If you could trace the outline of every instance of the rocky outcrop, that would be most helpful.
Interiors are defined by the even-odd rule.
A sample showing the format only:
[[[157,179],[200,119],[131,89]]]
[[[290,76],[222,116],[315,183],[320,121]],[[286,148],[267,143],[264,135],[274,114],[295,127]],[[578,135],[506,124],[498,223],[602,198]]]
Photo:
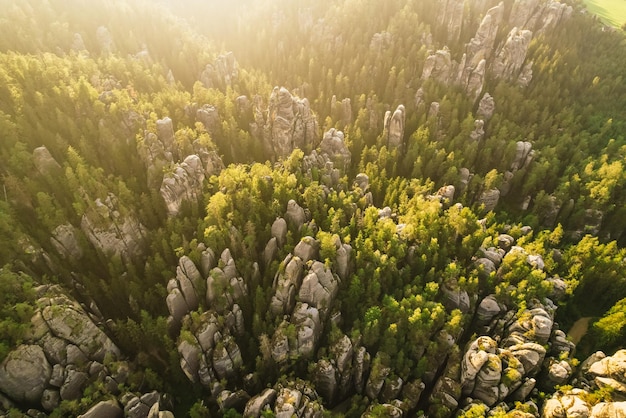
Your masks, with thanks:
[[[527,141],[518,141],[516,144],[516,151],[513,162],[511,163],[510,170],[513,172],[517,171],[517,170],[526,168],[532,161],[535,153],[532,149],[532,144]]]
[[[48,361],[42,348],[37,345],[21,345],[9,353],[0,367],[0,390],[9,397],[15,401],[33,404],[41,402],[42,396],[49,380],[51,376],[52,368]]]
[[[509,19],[511,26],[528,29],[541,32],[554,28],[561,20],[566,19],[571,15],[573,8],[567,4],[552,0],[545,1],[535,0],[516,0],[513,4]]]
[[[318,123],[316,117],[311,110],[308,100],[295,97],[284,87],[275,87],[270,96],[269,103],[267,109],[262,109],[262,100],[259,98],[255,100],[255,107],[254,111],[255,121],[251,127],[253,134],[256,132],[258,139],[262,140],[267,153],[275,159],[285,158],[296,148],[309,150],[313,148],[318,139]]]
[[[176,165],[171,173],[165,175],[160,188],[160,193],[164,200],[169,216],[175,216],[179,214],[184,202],[196,202],[201,198],[202,194],[203,183],[205,179],[205,172],[200,158],[196,155],[190,155],[181,163]]]
[[[120,352],[113,342],[98,328],[79,304],[66,296],[58,286],[42,287],[36,289],[41,296],[31,320],[31,328],[25,336],[23,344],[12,349],[0,365],[0,391],[12,401],[50,411],[58,407],[61,401],[79,399],[88,384],[97,382],[114,394],[118,393],[118,384],[125,384],[125,374],[118,372],[124,369],[125,362],[119,362]],[[115,373],[104,365],[105,359],[119,369]]]
[[[287,205],[287,209],[285,214],[285,218],[289,224],[296,228],[296,229],[300,229],[304,224],[306,220],[305,210],[294,200],[290,200]]]
[[[295,305],[295,297],[300,287],[303,276],[304,268],[304,264],[300,258],[288,255],[282,264],[285,270],[279,269],[274,280],[274,285],[275,293],[271,301],[270,310],[276,315],[286,313],[291,311]]]
[[[244,416],[258,418],[261,414],[266,408],[271,409],[271,406],[274,402],[277,396],[277,390],[270,388],[266,388],[263,392],[251,398],[247,403],[245,407]]]
[[[65,259],[75,262],[81,259],[83,255],[83,250],[79,242],[79,231],[72,224],[66,224],[60,225],[53,230],[50,241],[58,253]]]
[[[91,408],[84,414],[79,416],[79,418],[102,418],[106,417],[115,418],[121,418],[124,416],[124,412],[117,401],[118,400],[111,400],[109,401],[102,401],[98,403]]]
[[[35,167],[40,174],[46,176],[51,176],[55,174],[60,174],[61,166],[54,158],[49,151],[45,146],[40,146],[42,147],[35,148],[33,152],[33,160]]]
[[[309,305],[318,309],[322,318],[325,318],[338,291],[340,279],[335,275],[319,261],[314,261],[309,270],[309,272],[303,279],[299,290],[298,297],[301,301],[309,304]]]
[[[453,64],[449,50],[447,48],[435,51],[430,53],[425,62],[424,65],[421,78],[425,80],[432,78],[442,83],[446,84],[450,82],[452,76],[456,69],[456,63]]]
[[[116,196],[110,193],[104,201],[98,198],[82,217],[81,224],[81,229],[93,246],[101,252],[109,259],[118,257],[126,261],[136,260],[142,256],[145,248],[147,232],[145,227],[140,223],[134,214],[130,213],[121,214],[125,211],[119,204]]]
[[[340,167],[344,172],[349,168],[351,160],[351,154],[345,142],[343,132],[332,128],[325,133],[320,145],[320,152],[329,156],[335,167]]]
[[[479,118],[485,121],[489,121],[493,115],[495,108],[495,101],[489,93],[485,93],[479,103],[477,114]]]
[[[447,37],[446,41],[454,43],[458,41],[459,39],[463,21],[465,4],[465,0],[438,0],[438,23],[442,28]]]
[[[466,46],[467,62],[470,68],[476,68],[481,60],[486,60],[490,58],[494,50],[496,37],[500,26],[502,24],[504,15],[504,3],[500,2],[498,5],[488,10],[481,22],[477,30],[475,35]]]
[[[220,127],[220,119],[218,111],[216,107],[211,105],[206,104],[199,108],[196,112],[196,120],[201,123],[210,134],[214,134]]]
[[[383,135],[386,141],[387,146],[391,149],[398,148],[402,148],[404,145],[404,134],[406,114],[405,113],[405,108],[403,105],[399,105],[394,112],[388,111],[386,112],[384,120],[384,131]]]
[[[532,32],[528,30],[521,30],[515,27],[510,31],[504,44],[495,58],[492,67],[492,73],[495,78],[502,78],[510,81],[516,80],[519,76],[525,61],[528,48],[532,39]],[[529,78],[527,73],[524,78]]]
[[[273,411],[277,418],[289,418],[293,416],[298,416],[316,418],[321,418],[324,410],[316,391],[302,381],[297,381],[293,382],[289,382],[285,385],[280,384],[276,386],[277,394]]]
[[[218,56],[213,63],[207,64],[200,76],[200,80],[206,88],[215,88],[224,89],[229,86],[230,86],[238,79],[238,64],[233,52],[229,52]]]
[[[499,201],[500,195],[500,189],[489,189],[491,190],[486,190],[479,196],[478,201],[478,205],[484,205],[484,211],[488,212],[494,210],[497,205]]]

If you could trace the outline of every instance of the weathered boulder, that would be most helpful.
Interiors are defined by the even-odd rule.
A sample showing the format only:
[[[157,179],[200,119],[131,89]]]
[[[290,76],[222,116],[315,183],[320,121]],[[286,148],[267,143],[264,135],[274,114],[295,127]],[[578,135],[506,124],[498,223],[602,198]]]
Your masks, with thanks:
[[[351,258],[352,248],[349,244],[343,244],[339,243],[337,250],[335,264],[335,269],[338,275],[342,280],[346,280],[348,278],[350,271],[350,262]]]
[[[79,418],[121,418],[124,416],[124,412],[117,401],[118,400],[113,399],[108,401],[102,401],[98,403],[92,407],[84,414],[79,416]]]
[[[156,129],[158,138],[162,142],[166,149],[171,150],[174,148],[174,142],[175,142],[173,125],[172,118],[166,117],[156,121]]]
[[[275,404],[274,412],[277,418],[290,418],[295,415],[297,416],[297,411],[299,411],[302,401],[302,393],[296,389],[286,388],[282,388],[279,392]]]
[[[292,322],[296,327],[297,334],[296,339],[297,347],[292,347],[292,356],[297,358],[302,357],[307,358],[313,355],[317,347],[317,343],[322,331],[322,324],[320,318],[320,313],[318,309],[305,303],[298,302],[292,314]]]
[[[284,218],[277,217],[273,223],[271,227],[271,233],[272,237],[276,238],[278,247],[282,247],[285,244],[288,230],[287,223]],[[289,204],[288,207],[289,209]]]
[[[502,22],[504,14],[504,3],[500,2],[498,5],[488,10],[481,22],[474,36],[467,45],[466,52],[468,57],[467,61],[470,67],[476,68],[481,60],[490,58],[493,51],[498,30]]]
[[[319,258],[319,254],[320,246],[319,242],[310,236],[304,236],[296,246],[293,251],[294,256],[298,257],[305,263],[311,260],[316,260]]]
[[[594,362],[589,366],[588,373],[592,376],[609,377],[622,380],[626,382],[626,349],[622,349],[617,351],[614,355],[602,358]]]
[[[345,171],[350,166],[351,158],[351,154],[344,140],[344,132],[332,128],[325,133],[320,145],[320,152],[328,155],[335,166],[340,167]]]
[[[271,388],[266,388],[263,392],[251,398],[246,404],[244,412],[244,416],[256,418],[260,417],[262,411],[269,407],[275,400],[277,396],[277,391]]]
[[[160,189],[160,193],[163,198],[167,208],[168,214],[171,217],[178,215],[184,202],[197,202],[200,198],[202,194],[202,188],[205,177],[205,171],[201,159],[196,155],[188,155],[182,163],[176,165],[171,173],[165,175]]]
[[[182,293],[178,287],[173,287],[169,292],[166,298],[166,304],[171,316],[175,322],[179,324],[184,316],[190,311],[190,307],[188,306]],[[174,278],[170,281],[173,282]]]
[[[447,41],[453,43],[458,41],[460,36],[464,13],[465,3],[463,0],[440,0],[438,3],[439,8],[437,16],[437,23],[442,27],[443,31],[447,36]]]
[[[296,147],[304,150],[311,149],[317,139],[318,125],[316,117],[311,110],[308,100],[295,97],[284,87],[275,87],[270,96],[267,112],[267,118],[263,119],[263,114],[259,108],[260,100],[256,102],[257,108],[256,113],[261,117],[255,117],[257,127],[263,125],[263,139],[266,150],[274,159],[283,158],[289,155]]]
[[[355,178],[354,185],[357,187],[364,193],[369,190],[369,177],[364,173],[359,173]]]
[[[68,367],[66,370],[66,376],[63,384],[60,389],[60,395],[61,399],[66,400],[75,400],[81,398],[84,390],[87,384],[89,377],[87,373],[79,371],[73,368]]]
[[[489,121],[493,115],[495,111],[495,101],[489,93],[485,93],[479,103],[477,113],[477,117],[485,121]]]
[[[475,265],[478,272],[478,277],[482,280],[488,280],[492,273],[496,272],[496,267],[494,263],[490,259],[486,258],[480,258],[475,261]]]
[[[507,38],[503,46],[499,51],[492,65],[492,73],[495,78],[501,78],[507,80],[515,80],[519,75],[526,58],[527,51],[532,37],[532,32],[528,30],[520,30],[514,27],[509,33]]]
[[[384,135],[387,145],[390,149],[402,147],[404,144],[404,134],[406,114],[405,113],[405,108],[403,105],[399,105],[394,112],[388,111],[386,112],[384,120]]]
[[[119,257],[123,260],[131,261],[137,259],[143,254],[146,244],[147,230],[139,221],[133,213],[121,215],[117,197],[110,192],[103,203],[99,198],[94,201],[95,205],[84,214],[81,220],[81,229],[93,246],[110,258]]]
[[[299,300],[305,302],[319,310],[323,317],[325,317],[331,306],[332,301],[338,292],[339,278],[335,275],[322,263],[318,261],[314,261],[308,273],[304,278],[298,294]]]
[[[250,399],[250,395],[243,390],[238,390],[234,392],[227,390],[222,390],[217,397],[217,401],[221,411],[226,411],[230,409],[234,409],[238,411],[243,411],[247,403]]]
[[[196,120],[201,123],[209,133],[213,134],[219,129],[220,125],[220,119],[218,111],[216,107],[211,105],[205,104],[196,111]]]
[[[45,146],[40,146],[42,147],[35,148],[33,152],[33,162],[36,168],[41,175],[48,176],[53,175],[56,173],[60,173],[61,168],[60,164],[56,161],[49,151]]]
[[[370,365],[371,356],[364,347],[359,347],[355,352],[353,359],[353,376],[355,387],[357,393],[363,393],[365,387],[366,381],[365,379],[369,371]]]
[[[481,59],[474,68],[467,68],[465,71],[469,72],[467,80],[465,84],[465,91],[471,99],[475,102],[479,98],[484,86],[487,63],[486,59]]]
[[[527,141],[518,141],[516,144],[516,152],[513,161],[509,170],[514,171],[525,168],[531,163],[534,157],[534,152],[532,149],[532,144]]]
[[[119,358],[120,354],[119,350],[103,331],[96,326],[78,304],[74,304],[67,299],[56,299],[40,300],[40,304],[47,304],[42,310],[42,316],[50,330],[51,334],[68,343],[71,343],[78,347],[83,354],[89,359],[102,363],[107,355]]]
[[[564,360],[558,361],[555,359],[550,359],[545,374],[545,379],[542,380],[542,386],[549,390],[553,389],[555,386],[564,384],[568,381],[572,374],[572,369],[568,362]]]
[[[316,390],[322,397],[327,405],[332,405],[334,402],[338,388],[337,374],[335,368],[331,362],[325,359],[322,359],[317,362],[312,378],[316,388]]]
[[[546,350],[543,346],[536,343],[525,343],[521,344],[517,344],[512,346],[506,347],[508,351],[510,351],[512,355],[522,363],[524,370],[526,376],[534,376],[539,371],[546,354]]]
[[[50,241],[57,251],[62,257],[71,261],[76,261],[82,258],[83,254],[83,250],[79,243],[78,230],[72,225],[68,223],[57,226],[53,231]]]
[[[590,418],[619,418],[626,417],[626,402],[602,402],[593,406],[591,413]]]
[[[444,306],[450,310],[459,309],[461,312],[466,313],[470,310],[470,299],[468,293],[464,290],[459,287],[455,280],[453,281],[446,281],[442,287],[442,291],[444,298],[443,302]]]
[[[482,193],[478,199],[478,205],[484,205],[484,210],[488,212],[494,210],[497,205],[499,201],[500,195],[500,190],[496,189],[489,189],[491,190],[486,190]]]
[[[305,210],[293,199],[288,202],[287,206],[287,210],[285,214],[285,219],[294,226],[298,229],[303,225],[306,220]]]
[[[539,344],[546,344],[550,337],[552,331],[553,321],[552,316],[542,307],[537,307],[530,310],[526,310],[518,319],[509,326],[508,331],[509,335],[514,334],[521,336],[525,339],[530,340]]]
[[[473,390],[476,377],[481,369],[489,359],[489,354],[495,354],[497,349],[497,343],[491,338],[487,336],[481,336],[472,342],[468,348],[463,358],[461,365],[461,383],[463,390],[463,392],[469,394]]]
[[[304,263],[301,258],[288,255],[283,262],[284,270],[281,272],[280,268],[275,277],[273,286],[276,292],[272,297],[270,308],[271,312],[276,315],[280,315],[291,311],[295,305],[295,297],[300,287],[304,271]]]
[[[0,391],[8,396],[15,401],[35,404],[39,403],[52,373],[52,368],[48,361],[42,348],[36,345],[21,345],[9,353],[0,366]]]
[[[479,322],[482,323],[487,323],[490,321],[501,312],[501,308],[499,304],[493,295],[489,295],[482,300],[478,307],[476,315]]]
[[[423,80],[432,79],[436,80],[444,84],[450,83],[456,66],[456,64],[452,61],[449,49],[445,48],[444,49],[431,52],[425,61],[421,77]]]

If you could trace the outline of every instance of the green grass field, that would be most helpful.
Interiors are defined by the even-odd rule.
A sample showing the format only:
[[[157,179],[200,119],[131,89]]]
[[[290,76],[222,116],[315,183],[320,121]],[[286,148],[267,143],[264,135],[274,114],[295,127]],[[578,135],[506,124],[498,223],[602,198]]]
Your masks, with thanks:
[[[606,23],[619,28],[626,23],[626,0],[584,0],[584,2],[589,11],[599,16]]]

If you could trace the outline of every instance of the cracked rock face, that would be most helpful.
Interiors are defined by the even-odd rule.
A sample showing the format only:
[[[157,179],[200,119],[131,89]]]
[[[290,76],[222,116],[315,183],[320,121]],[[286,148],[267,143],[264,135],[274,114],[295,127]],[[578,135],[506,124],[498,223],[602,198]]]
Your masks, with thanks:
[[[287,157],[295,148],[310,150],[318,139],[318,122],[310,107],[308,100],[295,97],[285,87],[275,87],[271,93],[267,109],[262,109],[262,101],[259,97],[255,102],[254,116],[255,120],[252,132],[262,130],[262,135],[257,134],[256,136],[262,138],[267,153],[275,159]]]
[[[387,141],[387,145],[391,148],[398,148],[404,146],[404,134],[406,114],[404,105],[399,105],[393,113],[387,111],[385,115],[384,130]]]
[[[320,148],[321,152],[327,154],[333,162],[335,166],[341,167],[345,170],[349,167],[351,159],[351,154],[345,143],[343,132],[332,128],[325,133],[321,143],[320,144]]]
[[[146,230],[133,213],[121,214],[116,196],[110,193],[103,203],[100,199],[96,199],[94,208],[87,211],[81,220],[81,228],[92,245],[111,258],[117,256],[125,260],[133,260],[139,258],[143,253],[145,245]]]
[[[502,3],[488,10],[480,24],[475,35],[470,41],[467,46],[468,62],[470,66],[475,68],[482,59],[489,59],[494,49],[497,32],[502,22],[504,14],[504,4]]]
[[[37,345],[21,345],[11,352],[5,359],[0,367],[0,390],[11,398],[18,402],[25,402],[33,404],[40,402],[44,391],[51,376],[52,369],[46,358],[43,349]]]
[[[518,77],[525,61],[529,45],[533,35],[531,31],[517,28],[513,28],[509,33],[503,46],[498,53],[494,61],[492,68],[492,73],[495,78],[501,78],[507,80],[513,80]]]
[[[119,350],[114,344],[95,324],[78,303],[69,298],[56,286],[41,287],[40,291],[43,295],[38,301],[35,313],[31,320],[31,327],[24,338],[25,343],[11,350],[0,366],[0,391],[12,401],[40,407],[49,412],[58,407],[62,400],[71,400],[80,398],[89,380],[98,381],[104,384],[108,381],[115,382],[113,390],[117,390],[118,384],[125,382],[124,375],[111,373],[103,363],[106,357],[115,362],[120,356]],[[123,362],[118,362],[118,370],[123,369]]]
[[[50,153],[48,149],[44,146],[40,146],[42,147],[35,148],[33,152],[33,161],[36,168],[40,174],[45,175],[50,175],[58,171],[62,168],[59,164]]]
[[[184,201],[191,202],[197,201],[201,197],[203,184],[205,177],[205,172],[200,158],[196,155],[190,155],[181,163],[176,165],[172,173],[164,177],[160,190],[161,195],[165,202],[169,216],[175,216],[179,214]]]

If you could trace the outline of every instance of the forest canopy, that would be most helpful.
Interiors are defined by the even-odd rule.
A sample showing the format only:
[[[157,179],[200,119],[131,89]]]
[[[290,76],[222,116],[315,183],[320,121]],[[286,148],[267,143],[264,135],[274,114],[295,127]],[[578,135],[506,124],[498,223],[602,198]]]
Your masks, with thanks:
[[[250,0],[229,4],[222,2],[17,0],[1,4],[0,36],[0,416],[349,416],[495,416],[556,417],[574,403],[592,417],[623,413],[626,323],[626,171],[626,84],[626,37],[589,14],[581,1],[533,0],[301,0]]]

